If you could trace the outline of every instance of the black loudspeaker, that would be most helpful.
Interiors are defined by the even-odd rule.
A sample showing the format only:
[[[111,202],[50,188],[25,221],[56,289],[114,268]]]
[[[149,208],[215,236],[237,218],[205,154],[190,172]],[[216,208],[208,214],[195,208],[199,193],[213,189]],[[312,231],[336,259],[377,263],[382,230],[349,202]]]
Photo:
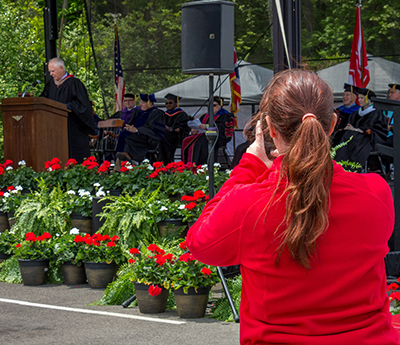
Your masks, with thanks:
[[[232,73],[234,69],[234,3],[229,1],[195,1],[182,4],[182,21],[181,40],[182,62],[182,73],[191,74],[210,74],[208,73],[221,74]]]

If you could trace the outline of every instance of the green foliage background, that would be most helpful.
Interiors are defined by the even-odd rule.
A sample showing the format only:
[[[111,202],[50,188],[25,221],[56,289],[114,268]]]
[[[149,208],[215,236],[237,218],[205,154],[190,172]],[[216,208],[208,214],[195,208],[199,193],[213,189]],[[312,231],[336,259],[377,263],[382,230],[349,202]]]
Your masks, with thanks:
[[[117,18],[121,49],[121,56],[127,92],[150,93],[184,80],[189,76],[181,74],[181,5],[191,0],[140,0],[130,1],[102,0],[69,0],[64,15],[64,24],[60,58],[65,59],[68,72],[75,75],[83,81],[100,117],[105,118],[102,96],[103,91],[109,115],[113,113],[114,101],[113,69],[114,21],[112,14],[120,14]],[[0,98],[13,97],[29,86],[32,81],[39,79],[43,82],[33,92],[38,97],[44,86],[44,68],[45,58],[43,12],[46,0],[1,0],[0,5]],[[316,0],[301,0],[303,62],[311,69],[318,70],[340,62],[350,55],[356,14],[356,1]],[[235,44],[239,58],[272,69],[273,54],[272,49],[271,10],[273,0],[234,0],[235,6]],[[364,0],[362,4],[362,20],[368,53],[400,62],[400,46],[397,41],[399,36],[400,1]],[[96,70],[88,34],[84,1],[87,3],[99,71]],[[59,27],[61,22],[63,0],[58,0]],[[2,126],[0,122],[0,160],[2,157]]]

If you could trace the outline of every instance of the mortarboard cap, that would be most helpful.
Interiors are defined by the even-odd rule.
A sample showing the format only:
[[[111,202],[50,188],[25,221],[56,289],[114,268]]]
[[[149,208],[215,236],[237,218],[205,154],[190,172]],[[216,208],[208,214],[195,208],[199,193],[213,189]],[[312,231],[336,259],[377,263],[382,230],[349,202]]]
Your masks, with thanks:
[[[398,84],[388,84],[389,88],[393,90],[394,91],[395,89],[400,90],[400,85]]]
[[[144,94],[140,93],[140,99],[145,102],[149,102],[154,103],[156,102],[156,99],[154,94]]]
[[[123,96],[123,98],[129,97],[127,98],[133,98],[135,101],[136,102],[137,97],[138,96],[132,93],[125,93]]]
[[[224,100],[223,98],[218,96],[214,96],[214,102],[217,102],[222,108]]]
[[[176,101],[174,102],[178,103],[178,101],[182,98],[180,97],[170,93],[169,93],[165,96],[163,97],[166,98],[166,99]]]
[[[344,91],[350,92],[356,94],[357,96],[357,92],[358,88],[355,86],[345,83],[344,86]]]
[[[361,94],[365,96],[365,101],[368,102],[368,99],[371,99],[371,97],[376,97],[376,94],[371,90],[367,88],[358,88],[358,94]]]

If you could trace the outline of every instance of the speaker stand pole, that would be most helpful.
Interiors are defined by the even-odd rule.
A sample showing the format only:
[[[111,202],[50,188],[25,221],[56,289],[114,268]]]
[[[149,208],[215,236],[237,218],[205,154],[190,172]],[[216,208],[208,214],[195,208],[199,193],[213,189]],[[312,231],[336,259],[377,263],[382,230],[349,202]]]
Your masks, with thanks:
[[[213,198],[215,194],[214,179],[214,160],[215,143],[218,137],[213,118],[214,116],[213,108],[214,98],[214,75],[210,72],[209,79],[209,103],[208,107],[209,121],[209,126],[206,132],[206,137],[208,141],[208,152],[209,152],[207,164],[208,164],[209,188],[209,201]],[[230,306],[233,313],[234,321],[239,324],[240,318],[233,301],[230,292],[223,272],[221,267],[217,267],[217,272],[221,281],[221,283],[226,295]]]
[[[209,73],[209,102],[208,106],[209,122],[209,126],[206,132],[206,137],[208,141],[208,158],[207,165],[208,163],[209,185],[209,197],[210,201],[214,196],[215,194],[214,183],[214,152],[215,146],[214,144],[217,138],[217,134],[214,127],[214,123],[213,116],[214,118],[213,105],[213,97],[214,81],[214,77],[213,73]]]

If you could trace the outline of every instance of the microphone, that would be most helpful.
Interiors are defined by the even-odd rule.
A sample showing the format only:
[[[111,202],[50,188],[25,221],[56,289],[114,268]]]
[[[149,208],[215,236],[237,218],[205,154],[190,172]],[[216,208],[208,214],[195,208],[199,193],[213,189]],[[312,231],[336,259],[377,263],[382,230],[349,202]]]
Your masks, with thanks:
[[[41,83],[40,80],[37,80],[35,81],[23,92],[22,97],[25,97],[25,95],[27,92],[28,91],[32,88]]]

